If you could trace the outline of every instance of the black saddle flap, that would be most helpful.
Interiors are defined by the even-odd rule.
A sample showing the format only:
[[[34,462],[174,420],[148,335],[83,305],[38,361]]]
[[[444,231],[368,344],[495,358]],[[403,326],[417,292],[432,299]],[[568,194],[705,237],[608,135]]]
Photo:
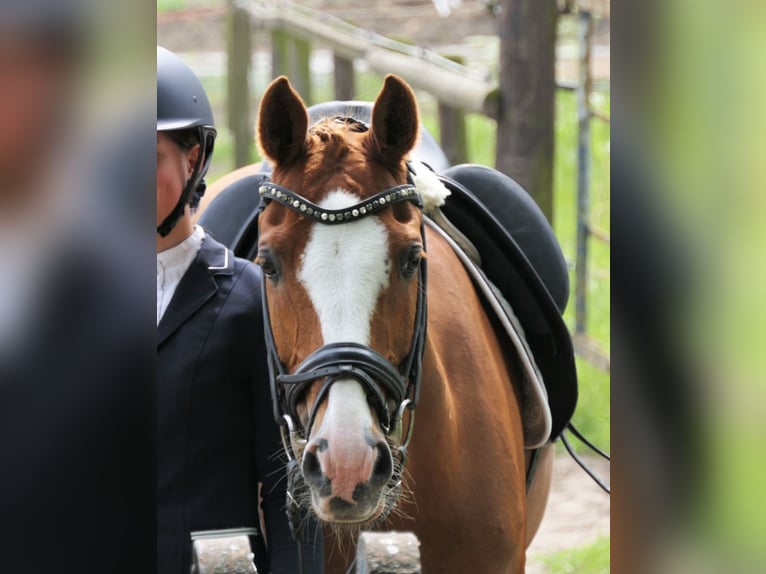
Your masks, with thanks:
[[[207,231],[218,241],[231,249],[239,257],[251,260],[255,258],[257,249],[257,221],[258,209],[261,199],[258,190],[261,183],[268,179],[268,175],[263,173],[246,176],[230,184],[211,202],[200,216],[198,222]]]
[[[577,402],[577,377],[571,336],[561,314],[567,305],[569,285],[566,263],[553,231],[537,205],[518,183],[494,169],[475,165],[459,165],[444,171],[441,180],[452,192],[441,209],[447,217],[477,248],[482,258],[482,270],[507,298],[524,328],[526,336],[547,388],[552,417],[552,440],[559,436],[571,418]]]

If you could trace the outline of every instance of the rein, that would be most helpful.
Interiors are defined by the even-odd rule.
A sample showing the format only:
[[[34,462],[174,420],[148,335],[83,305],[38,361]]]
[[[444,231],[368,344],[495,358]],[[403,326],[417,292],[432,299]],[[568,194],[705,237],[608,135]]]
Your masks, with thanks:
[[[367,395],[369,404],[376,410],[383,432],[395,442],[401,465],[395,465],[389,488],[400,488],[401,472],[406,462],[415,419],[414,412],[419,400],[427,320],[427,273],[426,258],[421,258],[418,271],[418,292],[414,328],[409,352],[400,365],[394,365],[371,347],[352,342],[337,342],[321,346],[312,353],[291,374],[280,360],[274,337],[268,306],[266,280],[262,280],[262,297],[265,337],[274,417],[280,429],[284,451],[288,459],[287,512],[294,538],[300,542],[300,505],[294,495],[293,472],[299,463],[292,443],[305,444],[310,434],[318,409],[334,383],[341,379],[353,379],[360,383]],[[305,218],[322,225],[348,224],[379,213],[395,203],[410,202],[423,211],[422,196],[409,177],[409,183],[387,189],[350,207],[334,210],[324,209],[294,191],[271,182],[261,183],[258,191],[263,200],[260,211],[273,202],[279,203]],[[323,381],[304,428],[297,411],[298,403],[308,386],[319,380]],[[402,420],[405,409],[410,410],[409,422],[406,432],[402,433]],[[423,220],[420,231],[424,251],[426,238]]]

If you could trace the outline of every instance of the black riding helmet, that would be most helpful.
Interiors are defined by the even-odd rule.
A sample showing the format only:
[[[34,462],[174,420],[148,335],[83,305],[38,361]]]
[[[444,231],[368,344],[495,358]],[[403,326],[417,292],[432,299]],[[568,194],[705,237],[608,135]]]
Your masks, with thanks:
[[[204,177],[209,167],[217,133],[210,103],[199,79],[189,66],[174,54],[165,48],[157,47],[157,132],[171,132],[196,130],[200,151],[194,170],[182,193],[176,206],[156,230],[163,238],[173,229],[187,204],[197,205],[205,190]]]

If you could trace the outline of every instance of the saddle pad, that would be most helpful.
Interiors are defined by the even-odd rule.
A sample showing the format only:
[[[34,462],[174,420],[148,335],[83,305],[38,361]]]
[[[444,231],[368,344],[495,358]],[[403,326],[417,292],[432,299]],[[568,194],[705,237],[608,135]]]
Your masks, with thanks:
[[[545,385],[552,423],[551,440],[557,439],[566,427],[574,412],[577,400],[577,376],[571,335],[561,315],[568,298],[568,278],[565,261],[553,233],[536,204],[517,183],[494,169],[477,166],[458,166],[447,170],[439,178],[450,192],[441,209],[454,226],[458,228],[477,249],[481,258],[481,271],[499,290],[512,306]],[[456,179],[471,183],[470,189]],[[496,216],[503,213],[503,224]]]
[[[426,219],[427,225],[445,239],[461,261],[471,277],[479,293],[495,313],[516,352],[524,378],[521,388],[522,392],[522,418],[525,448],[532,449],[545,445],[551,437],[552,421],[546,388],[532,352],[527,343],[524,330],[512,307],[495,286],[490,282],[482,271],[448,234],[430,219]]]

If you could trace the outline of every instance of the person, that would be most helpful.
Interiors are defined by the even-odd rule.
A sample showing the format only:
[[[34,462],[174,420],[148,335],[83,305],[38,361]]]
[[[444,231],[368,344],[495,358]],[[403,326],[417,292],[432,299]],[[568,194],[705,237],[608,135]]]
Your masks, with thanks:
[[[158,422],[157,545],[159,574],[189,574],[192,554],[191,532],[197,531],[259,526],[262,514],[263,535],[251,539],[259,573],[293,574],[299,571],[299,553],[285,515],[285,474],[278,428],[273,418],[264,343],[259,269],[252,263],[238,257],[192,222],[192,214],[204,191],[204,177],[211,160],[216,134],[211,106],[200,82],[189,66],[168,50],[157,47],[157,352]],[[305,572],[322,572],[323,566],[322,532],[305,532],[302,552]]]
[[[102,96],[115,93],[102,73],[96,90],[92,54],[106,36],[80,0],[5,0],[0,5],[0,214],[0,460],[4,461],[0,477],[0,571],[36,574],[52,570],[65,574],[152,572],[156,561],[155,540],[154,398],[155,344],[151,286],[153,252],[149,234],[137,239],[109,198],[125,181],[107,178],[105,188],[91,176],[95,172],[111,173],[108,165],[90,153],[97,140],[126,135],[111,124],[134,103],[121,84],[119,104]],[[151,118],[141,134],[139,153],[130,156],[131,176],[144,184],[132,188],[135,201],[148,203],[134,191],[150,187],[155,169]]]

